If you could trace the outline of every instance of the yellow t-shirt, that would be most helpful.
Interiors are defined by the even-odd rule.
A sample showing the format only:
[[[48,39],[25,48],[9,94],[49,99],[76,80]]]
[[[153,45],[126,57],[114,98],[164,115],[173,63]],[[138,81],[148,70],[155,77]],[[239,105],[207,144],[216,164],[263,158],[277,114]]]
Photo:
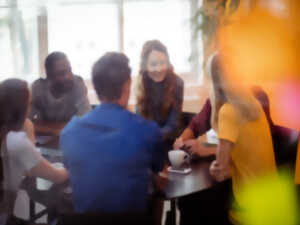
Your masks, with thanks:
[[[296,163],[295,178],[295,183],[299,185],[300,185],[300,138],[298,144],[297,156]]]
[[[219,138],[234,143],[234,147],[231,153],[231,159],[232,159],[230,167],[232,178],[233,191],[236,202],[240,208],[244,208],[239,198],[239,191],[241,187],[261,176],[271,173],[277,173],[274,155],[272,140],[268,123],[265,115],[260,105],[258,104],[260,114],[258,119],[254,121],[241,121],[238,116],[237,112],[231,104],[226,103],[221,108],[219,112],[218,123],[218,134]],[[238,220],[235,217],[236,212],[232,211],[231,214],[234,220]]]

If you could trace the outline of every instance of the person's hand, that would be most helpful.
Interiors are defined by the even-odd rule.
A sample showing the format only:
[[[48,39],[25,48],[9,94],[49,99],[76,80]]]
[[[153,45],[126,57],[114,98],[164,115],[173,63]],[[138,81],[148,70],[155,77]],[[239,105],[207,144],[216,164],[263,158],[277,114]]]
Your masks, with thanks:
[[[184,141],[184,145],[187,151],[191,154],[196,154],[201,156],[201,147],[200,142],[196,139],[192,139]]]
[[[164,190],[167,185],[168,181],[169,180],[165,177],[161,176],[158,174],[153,174],[153,178],[152,176],[153,182],[153,186],[155,190],[160,191]]]
[[[181,149],[184,144],[183,140],[181,139],[183,138],[177,138],[174,143],[173,146],[174,149]]]
[[[216,153],[216,151],[217,147],[215,146],[209,147],[205,146],[197,139],[192,139],[184,141],[184,145],[186,150],[187,151],[191,154],[197,155],[201,157],[205,157],[213,155],[217,154]]]
[[[230,173],[229,166],[221,165],[215,160],[214,160],[211,165],[209,171],[210,169],[210,175],[214,177],[216,181],[221,182],[225,180],[231,176]]]

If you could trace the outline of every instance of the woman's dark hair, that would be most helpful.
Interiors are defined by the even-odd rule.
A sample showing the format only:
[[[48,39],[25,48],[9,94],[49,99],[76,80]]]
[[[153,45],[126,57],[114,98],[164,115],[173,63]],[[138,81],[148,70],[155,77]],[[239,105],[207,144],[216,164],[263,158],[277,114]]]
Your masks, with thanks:
[[[26,82],[22,80],[18,79],[9,79],[0,83],[0,134],[1,146],[6,135],[10,131],[18,131],[22,129],[26,118],[29,105],[29,99],[30,95],[28,87]],[[1,181],[3,178],[2,163],[2,159],[1,158],[1,171],[0,177]]]
[[[138,93],[137,98],[137,105],[141,115],[148,119],[152,119],[151,109],[153,108],[151,104],[151,97],[150,97],[153,92],[151,86],[152,79],[148,76],[147,65],[148,60],[149,56],[152,51],[157,51],[161,52],[165,55],[167,59],[168,67],[167,75],[164,81],[163,95],[162,103],[160,106],[160,112],[162,119],[166,119],[168,117],[170,110],[175,103],[175,96],[176,76],[173,70],[173,67],[170,62],[168,52],[166,46],[158,40],[150,40],[145,43],[142,49],[140,67],[139,76],[139,82],[137,88]],[[176,110],[179,107],[175,107]]]

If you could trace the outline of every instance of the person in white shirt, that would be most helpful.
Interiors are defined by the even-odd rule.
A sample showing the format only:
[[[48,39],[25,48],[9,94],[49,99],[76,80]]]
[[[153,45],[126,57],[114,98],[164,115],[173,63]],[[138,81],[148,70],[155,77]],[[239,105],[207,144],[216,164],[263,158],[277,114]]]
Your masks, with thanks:
[[[16,195],[22,181],[25,176],[31,176],[40,177],[51,181],[55,183],[62,183],[68,179],[68,173],[64,168],[58,169],[54,167],[45,159],[41,155],[37,150],[34,143],[34,135],[33,126],[30,120],[26,119],[30,110],[31,95],[26,82],[18,79],[10,79],[3,81],[0,85],[0,122],[1,154],[2,168],[0,168],[2,177],[1,184],[4,191],[4,199],[1,204],[0,209],[0,217],[3,212],[7,215],[11,214],[13,209]],[[12,193],[12,195],[9,194],[5,195],[5,193]],[[10,196],[9,200],[6,196]]]

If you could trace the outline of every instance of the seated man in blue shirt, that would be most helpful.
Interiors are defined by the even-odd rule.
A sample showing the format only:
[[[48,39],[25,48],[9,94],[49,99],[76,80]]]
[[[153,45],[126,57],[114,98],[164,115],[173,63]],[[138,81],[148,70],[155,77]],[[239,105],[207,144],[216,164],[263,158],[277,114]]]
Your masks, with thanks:
[[[130,93],[131,79],[131,71],[128,58],[124,54],[111,52],[101,57],[94,65],[92,71],[93,85],[102,104],[82,117],[74,117],[67,125],[62,132],[60,140],[60,147],[63,151],[65,165],[69,172],[70,180],[73,191],[73,201],[76,212],[101,212],[108,213],[131,212],[141,212],[146,211],[149,192],[152,180],[152,175],[162,170],[164,162],[164,154],[161,135],[158,126],[153,122],[147,121],[141,117],[130,112],[126,109]]]

